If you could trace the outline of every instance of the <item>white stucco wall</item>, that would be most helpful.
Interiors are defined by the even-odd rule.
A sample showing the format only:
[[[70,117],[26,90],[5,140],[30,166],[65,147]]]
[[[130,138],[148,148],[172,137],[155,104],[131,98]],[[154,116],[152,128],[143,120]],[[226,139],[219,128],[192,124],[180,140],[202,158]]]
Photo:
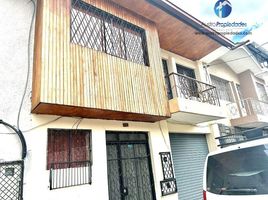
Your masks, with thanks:
[[[16,126],[17,115],[25,84],[27,72],[27,66],[28,36],[33,9],[33,7],[29,0],[0,0],[0,46],[0,84],[1,88],[0,109],[0,118]],[[31,94],[31,70],[30,72],[30,79],[29,86],[26,93],[22,111],[21,126],[25,128],[29,127],[31,118],[29,113],[31,104],[30,100]],[[30,47],[32,47],[33,36],[32,38]]]
[[[177,193],[164,198],[161,197],[160,182],[163,179],[162,174],[162,170],[159,152],[165,151],[169,151],[169,141],[167,129],[165,122],[161,122],[161,127],[166,140],[164,140],[158,123],[148,123],[128,122],[130,127],[123,127],[123,122],[117,121],[98,120],[88,119],[83,119],[78,128],[81,129],[88,129],[92,130],[92,154],[93,159],[92,176],[92,185],[87,185],[49,191],[49,171],[46,170],[46,160],[47,138],[47,128],[59,128],[68,129],[72,128],[73,124],[77,122],[77,118],[66,118],[64,117],[48,125],[39,128],[25,134],[26,139],[28,146],[29,155],[27,156],[26,163],[24,195],[26,200],[42,199],[47,200],[65,199],[69,200],[78,199],[84,199],[89,197],[108,200],[107,164],[106,149],[106,140],[105,135],[106,131],[143,131],[148,132],[151,155],[152,166],[154,174],[155,187],[157,199],[162,199],[173,200],[177,199]],[[33,123],[36,125],[43,124],[58,117],[56,116],[33,116]],[[40,193],[43,196],[40,198]]]

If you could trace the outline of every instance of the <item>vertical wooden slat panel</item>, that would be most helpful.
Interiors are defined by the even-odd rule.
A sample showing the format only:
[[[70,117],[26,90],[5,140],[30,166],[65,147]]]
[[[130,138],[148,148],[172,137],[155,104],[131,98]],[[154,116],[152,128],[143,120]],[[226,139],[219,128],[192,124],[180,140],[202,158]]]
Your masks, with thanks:
[[[62,52],[62,57],[63,65],[62,63],[63,73],[63,78],[62,82],[63,88],[63,104],[69,105],[69,100],[68,91],[70,91],[68,87],[69,80],[69,76],[68,71],[69,71],[69,67],[67,63],[67,56],[68,58],[67,51],[67,21],[65,16],[67,15],[66,8],[64,5],[64,2],[61,0],[61,5],[62,13],[61,11],[62,23],[62,32],[63,30],[62,39],[62,48],[63,54]]]
[[[44,19],[45,15],[44,10],[44,4],[43,0],[40,0],[38,4],[37,3],[36,18],[36,22],[35,27],[36,25],[35,34],[34,54],[33,73],[33,77],[32,86],[33,90],[32,101],[32,108],[35,108],[38,104],[40,100],[43,96],[41,87],[43,84],[43,80],[42,76],[43,72],[43,68],[42,66],[44,59],[44,51],[42,48],[43,43],[44,45],[44,40],[45,36],[44,31]]]
[[[70,37],[70,8],[71,0],[44,0],[43,16],[42,51],[41,92],[40,101],[47,103],[94,108],[98,109],[119,111],[131,113],[138,113],[150,115],[167,116],[168,110],[167,101],[164,86],[163,75],[161,63],[159,42],[157,32],[155,25],[147,20],[128,11],[112,3],[108,0],[84,0],[114,15],[124,19],[146,30],[147,43],[150,62],[150,66],[147,67],[88,48],[72,43]]]
[[[77,101],[76,96],[77,92],[76,85],[76,66],[75,68],[76,64],[75,47],[74,45],[70,45],[71,57],[70,56],[71,66],[71,81],[73,89],[72,92],[72,101],[73,99],[72,105],[77,105]]]
[[[89,107],[90,103],[89,92],[89,78],[88,61],[88,55],[86,50],[85,49],[82,51],[82,55],[84,59],[83,66],[84,82],[83,80],[84,90],[84,107]]]
[[[45,87],[47,83],[47,87],[48,88],[44,88],[48,91],[46,91],[46,95],[47,101],[52,102],[53,88],[53,76],[55,76],[54,72],[52,71],[53,61],[51,55],[51,54],[53,51],[53,49],[51,45],[51,41],[53,41],[53,19],[51,13],[51,9],[52,5],[50,5],[54,2],[48,1],[47,7],[48,17],[48,27],[49,27],[47,44],[48,46],[48,53],[47,57],[49,64],[48,62],[47,71],[47,75],[46,73],[47,78],[47,82],[46,84],[45,82]]]
[[[64,76],[64,68],[62,67],[63,65],[63,45],[62,47],[63,42],[62,41],[63,37],[63,33],[64,33],[62,28],[63,26],[62,16],[62,11],[61,0],[58,0],[58,7],[59,5],[58,12],[58,30],[57,34],[59,42],[57,49],[58,55],[59,55],[59,59],[58,66],[59,66],[58,70],[59,76],[58,80],[59,88],[59,94],[60,98],[58,100],[59,104],[64,104],[63,86]]]
[[[46,101],[47,99],[47,89],[46,89],[48,86],[48,73],[47,71],[49,63],[48,56],[48,52],[49,50],[48,45],[49,33],[49,29],[48,25],[49,19],[47,5],[48,1],[42,1],[43,3],[43,25],[42,32],[43,30],[42,41],[42,45],[40,48],[42,49],[41,68],[41,78],[40,76],[41,81],[41,85],[40,89],[41,89],[40,93],[41,93],[40,101]],[[40,3],[41,3],[41,1],[37,2]],[[37,59],[39,58],[34,58]]]
[[[72,80],[71,75],[70,53],[70,12],[69,8],[70,2],[70,0],[63,0],[62,3],[62,4],[64,7],[64,19],[65,23],[64,28],[64,66],[66,73],[66,75],[64,85],[64,90],[66,105],[72,105],[71,101],[72,97],[72,93],[71,80]],[[66,2],[66,4],[63,3]]]
[[[53,50],[52,51],[50,54],[50,58],[52,59],[52,63],[51,68],[53,72],[54,76],[52,76],[52,96],[51,101],[54,103],[56,103],[57,87],[57,67],[58,69],[57,61],[58,57],[57,56],[57,35],[57,15],[56,6],[57,1],[53,1],[52,5],[51,6],[51,10],[50,12],[52,20],[52,40],[50,41],[50,45],[51,45]]]
[[[61,81],[63,77],[63,72],[61,67],[62,65],[62,59],[61,37],[62,30],[61,29],[61,17],[60,12],[61,8],[60,4],[60,0],[57,0],[56,3],[56,8],[55,6],[56,13],[55,17],[56,21],[56,41],[57,39],[56,46],[56,69],[57,67],[56,75],[57,73],[56,80],[56,93],[55,102],[58,104],[63,104],[62,87]]]
[[[90,106],[94,108],[96,107],[96,92],[95,75],[94,66],[92,53],[89,48],[87,51],[89,56],[88,59],[89,57],[89,67],[90,71],[89,69],[90,81],[90,96],[91,102]]]
[[[85,59],[82,52],[84,51],[83,48],[78,48],[79,61],[79,65],[77,66],[79,69],[79,77],[78,75],[79,79],[78,78],[79,86],[79,91],[81,91],[77,94],[80,96],[80,103],[79,105],[84,107],[85,106],[84,101],[85,96],[84,87],[84,70],[83,70]]]

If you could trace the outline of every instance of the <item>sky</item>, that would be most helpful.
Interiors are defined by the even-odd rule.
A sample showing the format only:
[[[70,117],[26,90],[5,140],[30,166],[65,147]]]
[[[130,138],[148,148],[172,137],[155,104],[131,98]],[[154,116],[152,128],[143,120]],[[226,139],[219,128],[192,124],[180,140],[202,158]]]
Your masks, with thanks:
[[[234,42],[242,42],[248,39],[257,43],[260,45],[264,43],[268,42],[268,0],[229,0],[232,6],[232,12],[228,17],[224,18],[220,18],[215,14],[214,9],[217,0],[168,0],[175,4],[179,7],[198,19],[205,23],[214,22],[226,23],[227,22],[238,22],[236,23],[242,22],[248,25],[244,28],[236,28],[236,31],[240,32],[245,29],[250,30],[252,34],[245,37],[241,36],[228,35],[230,36],[224,35]],[[229,28],[222,28],[218,29],[216,28],[218,32],[225,31]],[[268,44],[263,46],[266,49],[268,49]]]

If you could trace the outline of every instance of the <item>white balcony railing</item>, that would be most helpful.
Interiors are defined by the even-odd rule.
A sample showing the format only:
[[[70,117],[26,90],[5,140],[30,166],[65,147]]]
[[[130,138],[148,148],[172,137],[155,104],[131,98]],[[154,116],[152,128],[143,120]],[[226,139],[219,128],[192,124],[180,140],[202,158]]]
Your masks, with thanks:
[[[230,116],[232,119],[236,119],[242,117],[250,116],[255,115],[259,115],[268,116],[268,102],[261,101],[256,99],[248,98],[249,99],[245,99],[238,103],[231,103],[227,105],[227,107],[229,111]]]

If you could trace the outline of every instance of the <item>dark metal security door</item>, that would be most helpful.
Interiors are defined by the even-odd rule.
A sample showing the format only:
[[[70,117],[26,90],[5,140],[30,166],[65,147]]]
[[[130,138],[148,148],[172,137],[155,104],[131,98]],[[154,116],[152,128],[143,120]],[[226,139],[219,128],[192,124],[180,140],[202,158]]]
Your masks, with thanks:
[[[24,165],[23,161],[13,161],[11,162],[6,162],[0,163],[0,199],[3,200],[22,200],[23,174]]]
[[[147,137],[147,133],[128,133],[122,132],[118,133],[112,132],[107,132],[106,136],[107,142],[107,150],[108,172],[109,196],[109,200],[155,200],[155,195],[152,172],[150,159],[150,155]]]

